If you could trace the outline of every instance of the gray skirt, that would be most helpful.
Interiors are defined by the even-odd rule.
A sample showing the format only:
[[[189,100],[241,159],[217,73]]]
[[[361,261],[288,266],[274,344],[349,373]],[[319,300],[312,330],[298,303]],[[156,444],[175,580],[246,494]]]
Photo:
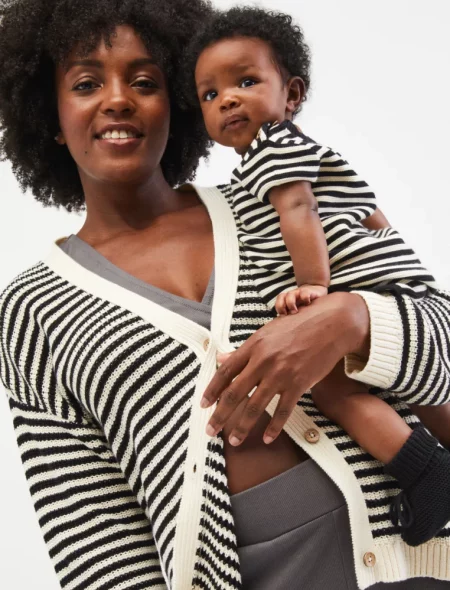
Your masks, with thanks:
[[[330,479],[310,458],[278,476],[248,490],[231,496],[232,509],[234,514],[244,590],[323,590],[328,588],[334,590],[358,590],[355,574],[349,521],[347,507],[340,491]],[[450,590],[450,582],[437,581],[430,578],[417,578],[390,584],[380,583],[370,586],[371,590]]]

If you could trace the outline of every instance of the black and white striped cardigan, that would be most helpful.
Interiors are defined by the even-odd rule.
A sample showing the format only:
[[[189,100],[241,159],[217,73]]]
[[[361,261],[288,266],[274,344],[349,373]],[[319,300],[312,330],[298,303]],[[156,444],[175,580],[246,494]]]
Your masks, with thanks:
[[[19,447],[40,525],[62,587],[67,590],[209,589],[237,589],[241,586],[238,560],[221,437],[207,438],[205,428],[213,409],[202,410],[198,401],[215,371],[217,351],[230,351],[242,344],[253,332],[275,317],[255,283],[255,268],[238,237],[231,187],[197,189],[210,214],[214,228],[216,282],[211,331],[86,270],[55,245],[47,259],[20,275],[0,296],[0,376],[7,390]],[[416,549],[405,545],[388,518],[389,498],[397,492],[394,481],[384,475],[380,464],[360,449],[342,429],[317,412],[309,395],[304,395],[287,423],[286,431],[328,474],[344,494],[349,508],[356,576],[361,590],[379,581],[389,582],[422,575],[450,581],[450,528],[443,529],[439,537]],[[371,313],[371,357],[364,367],[358,358],[347,358],[348,373],[383,390],[382,397],[410,423],[415,421],[406,403],[437,404],[450,401],[450,296],[438,290],[426,298],[416,299],[397,293],[387,295],[361,291]],[[310,445],[303,435],[312,427],[321,432],[319,443]],[[375,560],[363,559],[368,552],[375,554]]]
[[[296,286],[292,262],[281,235],[279,217],[268,198],[269,191],[276,186],[295,181],[309,181],[318,204],[318,210],[328,247],[331,274],[329,291],[364,289],[383,291],[393,290],[416,297],[423,297],[428,289],[436,286],[433,277],[421,264],[414,252],[406,246],[396,230],[389,228],[377,231],[369,231],[360,223],[376,210],[375,196],[368,185],[335,150],[317,143],[305,135],[289,120],[279,123],[264,125],[232,175],[233,207],[239,218],[239,240],[245,245],[248,256],[258,269],[254,279],[266,302],[271,306],[280,292]]]

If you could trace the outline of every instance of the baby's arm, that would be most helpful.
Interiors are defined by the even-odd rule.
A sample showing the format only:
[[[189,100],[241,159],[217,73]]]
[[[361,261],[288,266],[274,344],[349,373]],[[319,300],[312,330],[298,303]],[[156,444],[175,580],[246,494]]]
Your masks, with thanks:
[[[330,273],[328,252],[326,240],[318,212],[318,205],[309,182],[305,181],[296,181],[277,186],[272,188],[268,196],[271,203],[279,214],[280,220],[280,230],[293,264],[296,281],[299,286],[296,303],[301,304],[308,304],[314,299],[327,293],[330,280]]]
[[[387,228],[391,226],[387,219],[378,207],[370,216],[362,220],[362,224],[369,230],[377,230]]]

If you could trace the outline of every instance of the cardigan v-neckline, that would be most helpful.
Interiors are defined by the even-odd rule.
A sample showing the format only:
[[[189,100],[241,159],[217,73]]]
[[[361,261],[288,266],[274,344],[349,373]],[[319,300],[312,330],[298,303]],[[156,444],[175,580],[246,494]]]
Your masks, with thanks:
[[[138,278],[119,267],[82,239],[73,233],[63,244],[60,244],[60,248],[74,260],[89,270],[106,278],[106,274],[117,278],[116,280],[107,278],[106,280],[122,285],[135,285],[139,291],[143,292],[148,294],[148,298],[154,301],[161,299],[170,300],[195,309],[206,311],[210,311],[212,298],[214,289],[214,264],[203,298],[200,302],[177,295]]]
[[[239,268],[239,247],[236,227],[233,213],[224,196],[217,187],[201,187],[193,185],[199,197],[206,207],[213,226],[215,286],[212,304],[211,329],[210,331],[189,319],[163,307],[163,306],[99,276],[85,268],[69,256],[54,242],[49,255],[44,262],[51,270],[64,279],[91,294],[109,302],[118,305],[143,318],[175,339],[194,349],[203,358],[211,335],[221,351],[227,352],[233,350],[228,339],[228,334],[232,316],[237,287]]]
[[[214,410],[213,406],[206,409],[201,408],[200,401],[217,365],[217,352],[232,352],[234,349],[229,340],[229,335],[237,291],[240,262],[238,235],[233,213],[223,194],[216,187],[208,188],[194,186],[199,197],[205,205],[212,221],[214,245],[215,292],[213,298],[210,331],[195,322],[148,299],[97,275],[73,260],[55,242],[48,258],[44,262],[51,271],[83,291],[137,315],[174,340],[184,345],[196,355],[200,364],[190,411],[190,423],[196,426],[189,429],[188,446],[185,471],[190,477],[185,477],[179,513],[184,516],[178,521],[174,542],[174,570],[178,575],[173,587],[184,588],[190,586],[194,570],[203,496],[203,486],[210,439],[206,434],[206,426]]]

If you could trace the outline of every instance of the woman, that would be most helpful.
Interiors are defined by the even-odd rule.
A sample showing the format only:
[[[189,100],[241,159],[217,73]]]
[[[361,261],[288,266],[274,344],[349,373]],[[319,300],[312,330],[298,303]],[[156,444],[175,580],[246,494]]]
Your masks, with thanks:
[[[423,589],[425,575],[428,590],[449,589],[449,529],[422,548],[406,548],[388,516],[389,497],[397,492],[391,480],[342,430],[322,418],[305,394],[289,418],[269,405],[278,437],[268,446],[261,439],[270,430],[270,414],[262,413],[253,426],[251,405],[244,400],[224,426],[223,434],[209,438],[205,430],[214,410],[200,408],[201,399],[215,372],[217,353],[240,349],[223,362],[208,392],[222,394],[218,409],[236,405],[230,380],[238,373],[285,396],[297,395],[322,378],[346,355],[348,372],[367,383],[396,392],[383,395],[410,425],[416,423],[405,402],[424,404],[448,402],[449,299],[438,293],[418,303],[404,296],[348,293],[332,294],[293,317],[273,319],[254,283],[251,263],[238,240],[227,189],[172,188],[189,179],[207,144],[197,120],[181,112],[173,96],[174,66],[190,31],[210,8],[201,1],[138,2],[21,0],[4,8],[0,34],[1,83],[2,153],[11,159],[20,182],[44,202],[76,209],[86,206],[87,218],[79,234],[54,245],[49,258],[18,277],[0,297],[0,376],[7,390],[21,452],[39,520],[62,587],[80,590],[128,588],[240,588],[258,589],[303,587],[366,588]],[[229,444],[230,437],[250,434],[238,448]]]

